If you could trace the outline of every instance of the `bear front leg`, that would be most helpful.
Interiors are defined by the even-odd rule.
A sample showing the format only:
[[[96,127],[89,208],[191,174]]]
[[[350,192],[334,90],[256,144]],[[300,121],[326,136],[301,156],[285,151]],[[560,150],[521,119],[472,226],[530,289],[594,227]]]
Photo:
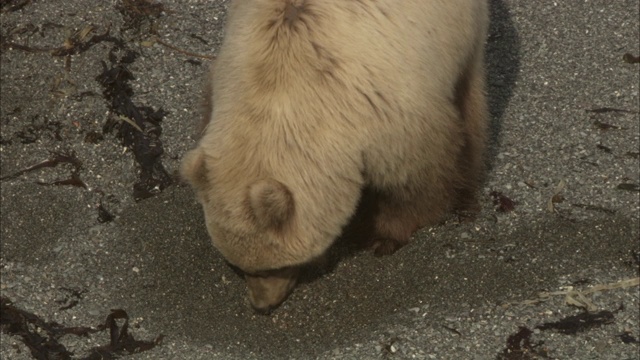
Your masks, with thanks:
[[[487,101],[485,93],[485,74],[482,59],[483,54],[480,50],[474,62],[472,62],[469,68],[461,78],[456,89],[456,105],[462,117],[463,131],[465,142],[458,159],[458,166],[460,173],[461,184],[456,188],[457,198],[456,211],[461,221],[469,221],[473,220],[481,208],[476,195],[485,169],[485,150],[487,141],[488,115]]]
[[[453,191],[451,187],[444,184],[440,186],[422,186],[418,183],[406,185],[383,194],[377,193],[376,215],[374,220],[375,228],[375,235],[372,246],[375,256],[391,255],[399,249],[409,243],[411,235],[424,226],[433,225],[441,222],[451,207]]]
[[[379,257],[393,254],[402,247],[409,243],[410,238],[413,232],[419,228],[419,223],[414,204],[404,201],[398,201],[388,196],[378,196],[377,213],[374,221],[375,227],[375,233],[371,248],[372,248],[374,255]]]
[[[379,257],[391,255],[409,242],[409,239],[403,240],[401,241],[396,239],[386,238],[380,238],[374,240],[372,247],[373,252],[375,257]]]

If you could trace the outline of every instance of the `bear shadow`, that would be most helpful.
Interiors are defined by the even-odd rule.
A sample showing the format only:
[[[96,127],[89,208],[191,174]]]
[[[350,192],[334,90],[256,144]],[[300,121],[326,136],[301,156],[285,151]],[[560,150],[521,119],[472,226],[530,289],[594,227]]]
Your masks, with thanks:
[[[487,87],[490,116],[489,131],[489,140],[487,155],[487,162],[488,172],[492,169],[494,161],[499,151],[502,131],[502,118],[513,95],[520,70],[520,49],[521,45],[519,36],[510,14],[509,9],[503,0],[490,0],[490,24],[486,46],[485,58],[487,73]]]

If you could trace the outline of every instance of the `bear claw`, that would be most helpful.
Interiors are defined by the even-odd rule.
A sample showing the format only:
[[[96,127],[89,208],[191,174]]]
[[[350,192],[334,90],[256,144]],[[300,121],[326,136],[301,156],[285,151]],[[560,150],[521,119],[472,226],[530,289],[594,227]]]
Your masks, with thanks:
[[[372,247],[374,256],[379,257],[391,255],[406,244],[406,242],[396,240],[387,238],[382,239],[376,239]]]

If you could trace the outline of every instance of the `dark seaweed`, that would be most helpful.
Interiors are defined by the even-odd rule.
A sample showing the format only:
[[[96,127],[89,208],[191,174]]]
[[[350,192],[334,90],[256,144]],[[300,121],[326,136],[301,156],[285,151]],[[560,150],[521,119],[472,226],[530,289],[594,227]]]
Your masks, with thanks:
[[[5,137],[0,136],[0,145],[11,145],[13,142],[11,138],[7,139],[3,138]]]
[[[124,46],[124,42],[120,39],[110,35],[110,28],[108,27],[102,34],[94,35],[87,40],[86,37],[95,30],[95,27],[91,26],[73,34],[65,40],[63,45],[59,47],[33,47],[15,43],[3,38],[0,46],[2,49],[11,48],[33,53],[48,52],[53,56],[67,56],[67,64],[65,66],[68,72],[70,68],[70,64],[68,56],[83,53],[95,45],[102,42],[110,42],[120,47]]]
[[[605,131],[611,129],[620,129],[620,127],[615,125],[614,125],[597,120],[595,120],[593,124],[595,127],[601,130]]]
[[[83,360],[92,360],[115,359],[122,355],[134,354],[150,350],[161,343],[164,337],[163,335],[159,335],[154,341],[143,341],[137,340],[128,332],[129,322],[128,324],[129,317],[125,310],[119,309],[115,309],[108,315],[104,325],[98,327],[104,329],[108,328],[110,332],[110,344],[93,348],[89,355],[83,358]],[[124,319],[123,325],[120,328],[115,320]]]
[[[595,113],[597,114],[610,112],[621,113],[634,113],[634,111],[623,109],[608,107],[603,107],[599,108],[587,109],[586,112]]]
[[[543,343],[544,342],[532,343],[531,340],[532,331],[526,327],[520,327],[518,332],[508,337],[507,341],[507,347],[495,358],[498,360],[531,360],[539,358],[549,358],[545,348],[540,348]]]
[[[0,177],[0,181],[15,178],[29,172],[44,168],[51,168],[56,167],[61,164],[69,164],[73,167],[69,178],[50,182],[36,181],[36,184],[46,186],[73,186],[82,188],[104,196],[104,192],[98,188],[94,189],[89,189],[89,187],[80,177],[80,171],[82,170],[83,166],[82,162],[77,158],[75,152],[71,151],[62,153],[56,152],[51,152],[51,156],[49,159],[28,167],[12,174]],[[101,203],[97,206],[98,214],[98,222],[102,223],[111,221],[116,217],[108,212]]]
[[[606,208],[601,206],[585,204],[575,203],[577,204],[572,204],[573,207],[583,208],[583,209],[592,211],[596,211],[605,213],[610,214],[615,214],[616,211],[611,209]]]
[[[611,153],[612,151],[612,149],[606,146],[601,144],[597,144],[596,147],[596,148],[605,152],[606,153]]]
[[[150,0],[119,0],[116,5],[116,9],[122,16],[125,22],[125,26],[124,29],[132,29],[139,32],[142,26],[148,23],[152,24],[154,18],[161,16],[165,9],[163,4]]]
[[[200,36],[195,34],[190,34],[190,38],[191,37],[197,40],[198,40],[202,43],[206,45],[209,45],[209,42],[207,40]]]
[[[86,97],[96,97],[101,95],[91,91],[83,91],[77,94],[70,95],[69,98],[80,102],[81,101]]]
[[[31,124],[26,126],[21,130],[15,133],[14,136],[19,139],[22,144],[31,144],[41,139],[46,133],[52,138],[58,141],[64,140],[63,139],[60,133],[62,128],[60,123],[46,119],[39,124],[37,117],[33,119]]]
[[[86,35],[81,31],[75,33],[67,39],[62,47],[55,49],[50,53],[54,56],[63,56],[79,54],[87,50],[92,46],[105,41],[115,43],[122,47],[123,43],[121,40],[110,35],[110,28],[108,27],[102,34],[94,35],[88,40],[85,40]],[[87,29],[89,33],[95,29],[93,26]]]
[[[616,189],[620,190],[629,191],[639,192],[640,190],[640,185],[633,183],[622,183],[618,185],[617,184]]]
[[[97,219],[99,223],[107,223],[113,221],[116,217],[110,213],[103,205],[101,202],[98,206],[98,217]]]
[[[94,130],[89,132],[85,135],[84,141],[85,143],[89,143],[96,144],[103,140],[104,140],[104,136],[99,132]]]
[[[19,10],[31,3],[32,0],[4,0],[0,1],[0,6],[1,12],[5,13],[6,12],[14,12]]]
[[[628,63],[632,64],[636,63],[640,63],[640,56],[635,56],[629,53],[625,53],[623,56],[623,60]]]
[[[94,327],[65,327],[55,322],[47,322],[33,314],[15,307],[8,298],[0,297],[0,327],[3,332],[14,336],[18,336],[29,349],[32,356],[36,359],[57,359],[64,360],[79,359],[84,360],[115,359],[123,355],[138,353],[149,350],[160,344],[163,338],[162,334],[152,341],[144,341],[136,340],[128,331],[128,314],[122,309],[111,310],[104,323]],[[65,335],[87,336],[102,331],[109,329],[111,335],[109,344],[92,348],[87,356],[81,358],[71,357],[75,355],[67,349],[59,340]],[[124,320],[123,326],[119,327],[116,320]]]
[[[62,305],[58,310],[66,310],[76,306],[83,297],[83,294],[87,292],[87,290],[79,290],[63,287],[60,289],[67,293],[64,298],[60,300],[56,300],[56,303]]]
[[[587,278],[582,278],[584,279],[579,279],[574,281],[571,283],[573,286],[577,286],[586,285],[591,283],[591,280]]]
[[[67,333],[62,326],[54,322],[45,322],[35,315],[25,311],[15,308],[7,298],[0,297],[0,326],[3,332],[12,335],[19,336],[23,342],[29,349],[33,357],[37,359],[71,359],[72,353],[67,350],[66,347],[58,342],[58,338]],[[93,330],[88,329],[87,333]]]
[[[628,332],[624,332],[624,333],[617,336],[619,338],[620,338],[623,343],[628,344],[640,343],[637,339]]]
[[[160,159],[163,152],[163,148],[160,138],[162,130],[160,124],[166,113],[163,109],[155,110],[149,107],[137,107],[131,99],[134,94],[129,82],[135,79],[132,73],[128,70],[127,65],[133,63],[139,54],[130,50],[125,50],[123,56],[118,60],[115,49],[109,55],[111,65],[107,66],[103,61],[103,71],[96,79],[103,87],[103,95],[109,103],[109,107],[115,117],[108,120],[103,127],[103,133],[110,133],[117,130],[116,136],[122,140],[122,144],[132,150],[136,161],[140,167],[139,181],[133,185],[133,197],[137,201],[151,197],[159,193],[173,183],[172,179],[162,164]],[[127,118],[131,123],[120,119]]]
[[[61,186],[68,185],[83,188],[88,190],[88,186],[81,180],[77,172],[73,172],[70,178],[68,179],[62,180],[58,180],[51,182],[43,182],[41,181],[35,182],[39,185],[46,185]]]
[[[512,200],[500,192],[496,191],[493,191],[489,194],[493,197],[493,202],[497,211],[502,212],[509,212],[514,210],[516,203]]]
[[[562,334],[569,335],[573,335],[604,325],[613,323],[615,319],[614,314],[619,311],[623,310],[625,306],[621,305],[618,309],[611,311],[605,310],[595,313],[584,312],[577,315],[569,316],[556,322],[548,322],[534,328],[544,331],[549,330],[554,330]],[[531,360],[541,358],[550,358],[548,353],[549,349],[540,347],[544,342],[532,344],[531,339],[532,331],[526,327],[520,327],[518,332],[510,336],[507,340],[507,347],[500,353],[496,357],[497,360]],[[624,341],[630,339],[626,333],[618,336]],[[589,280],[579,280],[577,283],[589,282]]]
[[[567,317],[556,322],[545,323],[536,327],[537,329],[544,330],[548,330],[550,329],[555,330],[563,334],[571,335],[579,332],[583,332],[592,328],[607,324],[613,323],[614,319],[614,313],[610,311],[605,310],[595,313],[584,312],[577,315]]]
[[[554,204],[559,203],[563,203],[565,200],[564,196],[561,194],[554,194],[551,199],[551,202]]]
[[[25,173],[31,171],[46,167],[55,167],[63,163],[71,164],[73,168],[70,178],[62,180],[58,180],[51,182],[36,181],[36,184],[41,185],[51,185],[58,186],[69,185],[88,189],[88,186],[79,178],[79,172],[82,168],[82,163],[76,156],[74,152],[62,153],[58,153],[52,152],[53,157],[45,161],[22,170],[14,174],[1,178],[0,180],[16,177]]]
[[[4,180],[14,178],[26,173],[32,171],[47,167],[55,167],[61,164],[67,163],[73,165],[74,169],[72,174],[77,174],[82,167],[82,162],[78,159],[73,151],[65,153],[51,152],[52,157],[47,160],[31,166],[12,174],[1,177],[0,180]]]
[[[628,253],[630,253],[630,259],[625,261],[625,265],[626,265],[633,269],[640,275],[640,251],[638,250],[632,250]],[[639,235],[636,243],[640,243],[640,235]]]
[[[459,336],[462,336],[462,333],[456,329],[445,325],[443,325],[443,328]]]

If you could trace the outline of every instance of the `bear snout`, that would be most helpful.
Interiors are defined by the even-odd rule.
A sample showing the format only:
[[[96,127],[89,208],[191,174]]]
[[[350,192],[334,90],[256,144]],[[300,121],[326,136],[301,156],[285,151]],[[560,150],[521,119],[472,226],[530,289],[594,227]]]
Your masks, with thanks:
[[[298,269],[287,269],[280,271],[274,271],[266,276],[258,276],[245,274],[245,278],[248,290],[248,298],[251,305],[257,313],[264,315],[268,315],[286,299],[296,284],[298,276]]]

